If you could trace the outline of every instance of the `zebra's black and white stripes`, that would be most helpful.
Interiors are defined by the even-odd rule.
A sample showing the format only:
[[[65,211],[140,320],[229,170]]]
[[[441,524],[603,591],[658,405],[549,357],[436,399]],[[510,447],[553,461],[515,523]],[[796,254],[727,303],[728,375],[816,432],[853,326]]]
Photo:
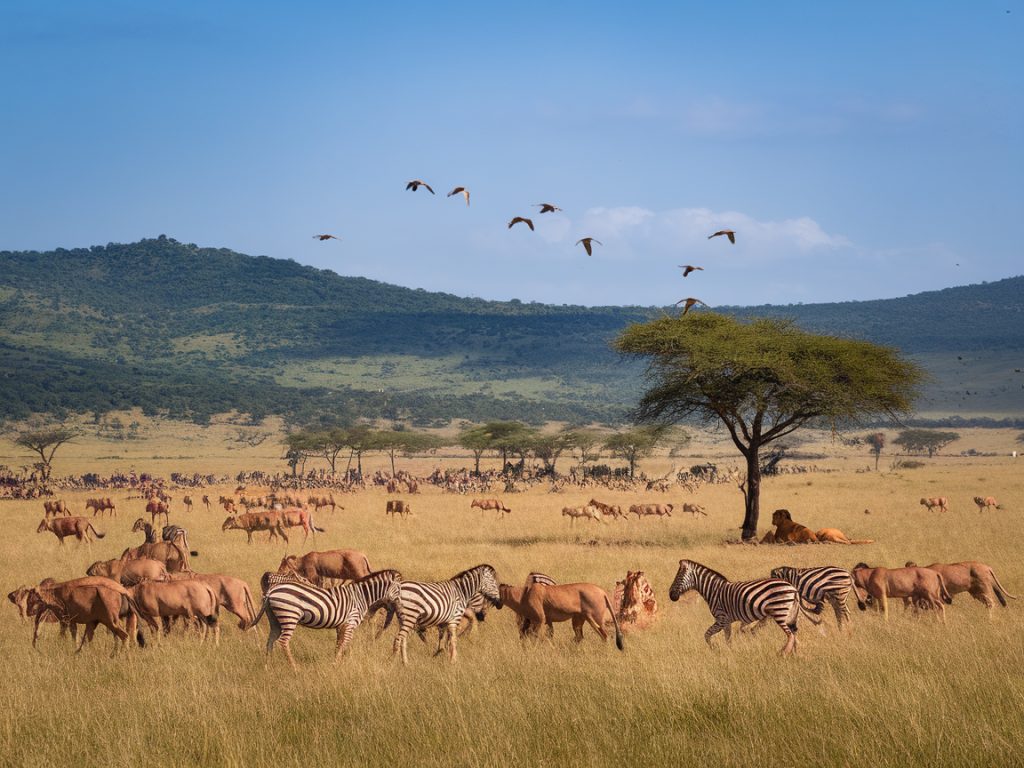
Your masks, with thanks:
[[[297,668],[288,644],[298,624],[313,629],[336,628],[337,632],[336,662],[346,649],[354,631],[370,611],[382,606],[401,612],[401,574],[393,569],[373,573],[351,584],[327,590],[305,583],[282,583],[270,588],[264,597],[260,612],[251,625],[256,625],[265,611],[271,628],[267,644],[268,661],[275,642],[279,641],[292,667]]]
[[[729,582],[722,574],[693,561],[681,560],[678,571],[669,592],[670,600],[677,601],[684,592],[695,590],[704,598],[716,621],[704,634],[709,646],[712,635],[724,630],[727,642],[731,639],[731,624],[739,621],[743,627],[769,616],[777,623],[787,636],[787,641],[782,650],[783,654],[792,653],[796,646],[797,619],[800,608],[797,590],[792,584],[780,579],[771,579],[742,582]]]
[[[853,579],[849,572],[839,567],[825,566],[802,569],[784,566],[776,568],[771,571],[772,578],[782,579],[795,586],[801,597],[813,606],[812,613],[820,614],[826,600],[832,604],[839,628],[843,628],[844,620],[849,626],[850,616],[847,606],[848,595],[853,589]]]
[[[474,595],[481,594],[500,609],[502,605],[495,571],[493,567],[483,564],[458,574],[449,581],[430,583],[407,581],[402,583],[401,594],[401,606],[398,611],[399,631],[394,643],[393,652],[401,651],[403,664],[408,664],[406,645],[408,635],[415,628],[436,626],[447,635],[451,661],[456,661],[456,629]]]

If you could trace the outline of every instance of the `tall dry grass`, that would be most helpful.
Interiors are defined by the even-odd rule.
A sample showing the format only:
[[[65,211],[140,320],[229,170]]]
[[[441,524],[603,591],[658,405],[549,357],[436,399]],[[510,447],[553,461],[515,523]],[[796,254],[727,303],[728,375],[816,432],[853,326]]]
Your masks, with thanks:
[[[610,591],[627,570],[644,569],[657,594],[662,616],[649,631],[628,633],[624,653],[587,630],[585,642],[576,646],[567,625],[556,626],[555,642],[520,643],[509,610],[495,611],[461,642],[456,666],[413,639],[406,669],[391,655],[391,635],[375,643],[369,627],[359,628],[347,659],[332,667],[335,633],[299,629],[292,645],[301,672],[294,676],[278,650],[264,667],[265,622],[260,640],[238,630],[224,613],[220,648],[179,633],[154,646],[110,658],[112,641],[103,628],[79,656],[48,625],[35,652],[28,647],[31,630],[8,605],[0,628],[0,672],[6,708],[0,729],[0,765],[306,766],[428,764],[467,766],[576,765],[1018,765],[1024,741],[1024,676],[1019,672],[1024,624],[1021,480],[1010,460],[989,459],[886,474],[841,472],[786,476],[764,483],[762,533],[774,508],[788,507],[796,520],[814,528],[839,527],[852,537],[877,539],[875,545],[778,547],[725,545],[739,536],[742,497],[732,486],[703,487],[696,496],[710,517],[573,525],[560,515],[561,506],[582,504],[593,495],[611,503],[690,500],[688,494],[545,493],[543,489],[503,497],[514,513],[503,521],[469,507],[469,499],[428,491],[411,499],[415,515],[407,520],[385,519],[382,491],[338,498],[347,509],[315,516],[328,531],[309,543],[267,544],[264,533],[249,547],[241,531],[220,532],[224,513],[175,509],[171,520],[187,527],[198,570],[238,575],[253,585],[287,553],[343,547],[366,551],[374,568],[394,567],[413,580],[442,579],[483,561],[494,565],[503,581],[518,585],[532,569],[546,572],[561,582],[592,581]],[[823,634],[803,622],[796,658],[778,658],[785,637],[773,627],[707,648],[702,635],[714,619],[698,596],[671,603],[666,593],[681,557],[704,562],[736,580],[764,576],[777,565],[882,565],[979,560],[992,564],[1005,587],[1022,597],[988,621],[984,607],[963,594],[954,600],[944,625],[933,616],[914,618],[896,606],[889,619],[853,610],[853,633],[840,636],[828,610]],[[119,492],[120,517],[96,523],[108,536],[88,547],[34,532],[43,513],[40,501],[1,503],[0,582],[5,591],[46,577],[76,578],[95,560],[115,557],[141,539],[128,531],[144,504]],[[1005,509],[979,515],[970,498],[983,492],[998,497]],[[938,495],[950,497],[950,514],[927,512],[918,499]],[[90,493],[64,495],[78,511]],[[233,485],[207,490],[210,495],[234,491]]]

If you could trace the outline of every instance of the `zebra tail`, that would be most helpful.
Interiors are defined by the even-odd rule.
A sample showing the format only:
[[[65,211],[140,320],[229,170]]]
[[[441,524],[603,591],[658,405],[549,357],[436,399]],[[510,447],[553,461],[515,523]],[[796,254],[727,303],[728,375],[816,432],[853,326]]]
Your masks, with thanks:
[[[607,608],[612,617],[615,630],[616,642],[616,646],[620,651],[624,651],[623,635],[622,633],[614,611],[612,608],[610,600],[606,592],[605,599]]]
[[[820,615],[824,608],[824,602],[812,603],[806,599],[803,595],[798,595],[802,605],[801,606],[804,611],[816,615]]]
[[[267,598],[265,595],[261,603],[261,608],[256,616],[245,628],[246,631],[255,627],[259,623],[265,612],[266,607],[267,603]]]
[[[820,613],[823,607],[823,603],[817,605],[818,610],[814,611],[813,612],[804,607],[802,596],[798,596],[798,603],[800,611],[810,622],[816,626],[820,625],[822,623],[822,619],[816,618],[816,615]]]

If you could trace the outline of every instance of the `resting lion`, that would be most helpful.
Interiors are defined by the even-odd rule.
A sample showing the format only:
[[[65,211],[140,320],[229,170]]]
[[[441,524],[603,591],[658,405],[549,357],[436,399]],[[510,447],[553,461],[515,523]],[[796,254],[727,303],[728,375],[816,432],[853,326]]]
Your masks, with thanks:
[[[774,512],[771,523],[777,527],[772,538],[775,543],[798,542],[818,542],[819,538],[812,530],[793,521],[789,511],[785,509],[779,509]]]

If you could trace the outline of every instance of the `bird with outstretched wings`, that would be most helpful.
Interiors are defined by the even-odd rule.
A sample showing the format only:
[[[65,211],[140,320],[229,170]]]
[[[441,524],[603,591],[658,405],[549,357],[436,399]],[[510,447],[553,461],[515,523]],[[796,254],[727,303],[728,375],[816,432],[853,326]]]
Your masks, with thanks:
[[[676,307],[680,304],[685,302],[685,306],[682,314],[686,315],[690,308],[691,308],[696,304],[700,304],[707,307],[708,305],[702,301],[694,298],[687,298],[683,299],[676,303]]]
[[[330,239],[336,239],[340,241],[342,239],[328,234],[321,235],[314,235],[312,239],[317,239],[323,241]]]
[[[683,277],[687,276],[692,272],[696,270],[703,271],[703,268],[694,266],[686,265],[678,265],[679,267],[684,269],[684,273]]]
[[[708,239],[718,236],[724,235],[728,237],[728,238],[731,243],[735,243],[735,232],[731,230],[723,230],[717,232],[710,236],[708,236]]]
[[[534,207],[542,207],[541,214],[549,212],[559,211],[563,210],[558,207],[551,204],[543,203],[545,204],[534,204],[533,208]]]
[[[427,184],[421,181],[417,180],[407,182],[406,190],[417,191],[418,187],[422,186],[428,190],[431,194],[435,194],[431,187]]]
[[[509,224],[507,228],[510,228],[517,223],[526,223],[533,232],[534,226],[532,220],[525,218],[516,216]]]
[[[604,245],[600,241],[596,241],[596,239],[589,237],[583,238],[576,243],[576,245],[583,243],[588,256],[592,256],[592,247],[591,243],[595,242],[600,245]]]
[[[469,192],[463,186],[458,186],[449,193],[448,193],[447,197],[450,197],[456,194],[461,193],[465,198],[468,207],[469,203]]]

